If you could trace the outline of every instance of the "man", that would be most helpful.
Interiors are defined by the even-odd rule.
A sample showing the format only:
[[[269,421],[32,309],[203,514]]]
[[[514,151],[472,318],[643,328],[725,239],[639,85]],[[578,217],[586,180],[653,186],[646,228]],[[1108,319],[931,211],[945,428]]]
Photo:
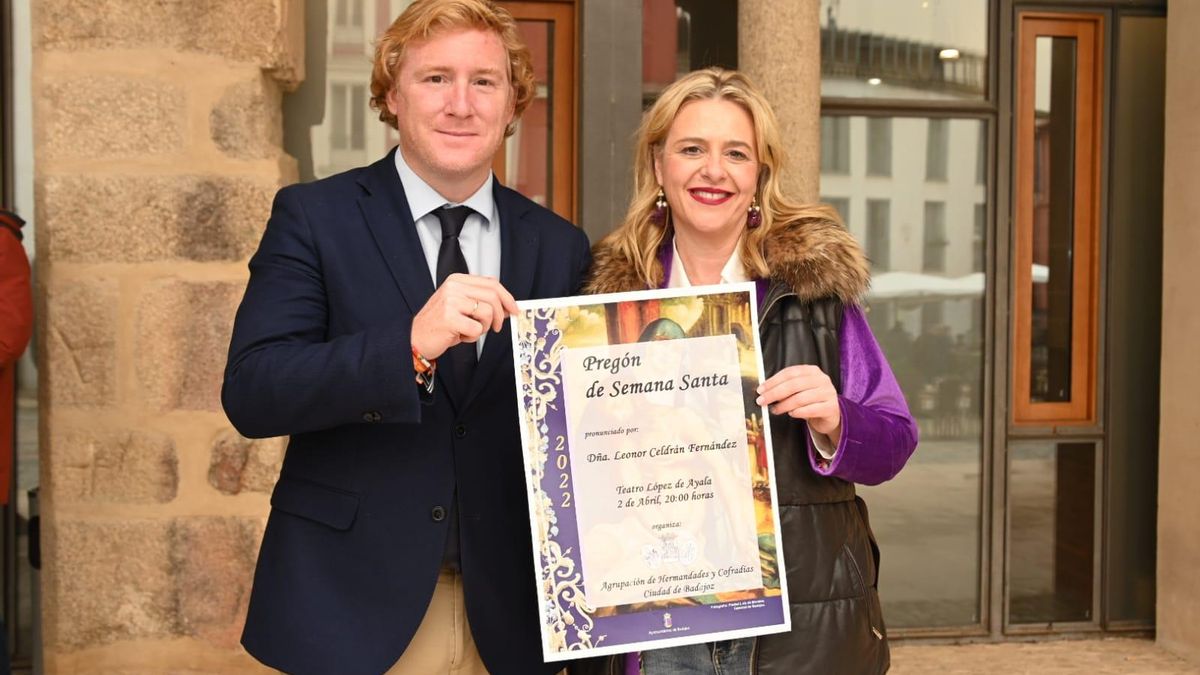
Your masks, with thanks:
[[[258,251],[250,262],[251,276],[234,328],[223,392],[224,410],[246,437],[291,436],[261,548],[243,639],[246,649],[269,666],[296,673],[533,674],[557,671],[542,662],[508,322],[515,300],[575,293],[590,259],[586,236],[567,222],[494,181],[490,169],[493,156],[535,93],[530,59],[510,15],[487,0],[417,0],[395,22],[378,43],[372,82],[372,104],[399,133],[399,149],[371,166],[280,191]]]

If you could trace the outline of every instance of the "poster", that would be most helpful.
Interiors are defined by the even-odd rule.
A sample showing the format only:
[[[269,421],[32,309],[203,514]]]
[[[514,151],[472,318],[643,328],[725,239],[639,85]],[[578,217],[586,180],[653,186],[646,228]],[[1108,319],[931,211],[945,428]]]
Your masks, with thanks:
[[[545,660],[555,661],[788,631],[789,627],[770,436],[764,409],[754,403],[763,372],[753,283],[519,302],[512,335]]]

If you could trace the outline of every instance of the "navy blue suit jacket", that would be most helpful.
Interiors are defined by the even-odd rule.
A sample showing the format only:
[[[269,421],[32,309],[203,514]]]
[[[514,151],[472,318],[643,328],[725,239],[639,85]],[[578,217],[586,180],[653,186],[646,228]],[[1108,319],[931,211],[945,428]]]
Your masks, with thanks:
[[[489,334],[469,391],[455,390],[448,363],[440,364],[433,398],[418,393],[410,352],[411,320],[435,290],[391,154],[373,165],[279,191],[259,249],[250,262],[250,280],[236,318],[222,392],[224,409],[238,431],[250,438],[291,435],[259,556],[242,643],[251,654],[272,667],[292,673],[382,673],[399,659],[423,618],[438,576],[449,520],[437,517],[450,506],[457,485],[461,535],[461,563],[468,621],[484,663],[495,675],[553,673],[561,667],[542,663],[509,328]],[[586,235],[563,219],[497,182],[494,192],[501,226],[501,283],[518,299],[574,295],[591,260]]]

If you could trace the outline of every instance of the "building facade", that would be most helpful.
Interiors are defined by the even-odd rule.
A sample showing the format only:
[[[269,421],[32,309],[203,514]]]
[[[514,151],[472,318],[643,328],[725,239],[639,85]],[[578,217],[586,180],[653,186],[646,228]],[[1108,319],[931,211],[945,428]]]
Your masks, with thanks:
[[[779,115],[792,161],[786,184],[797,197],[835,205],[872,260],[874,280],[867,313],[921,426],[922,442],[909,466],[891,484],[863,490],[883,552],[880,590],[893,639],[1025,640],[1030,636],[1155,633],[1162,646],[1200,663],[1200,584],[1188,573],[1200,554],[1197,446],[1194,329],[1198,199],[1187,180],[1200,157],[1198,48],[1189,34],[1200,25],[1200,6],[1162,0],[722,0],[508,1],[537,60],[538,98],[494,164],[500,178],[578,223],[596,240],[620,221],[630,189],[631,141],[642,108],[679,73],[709,65],[741,68],[763,87]],[[4,197],[32,222],[39,316],[35,372],[28,366],[21,441],[38,450],[19,470],[21,489],[40,484],[41,572],[34,576],[17,552],[28,537],[29,505],[16,501],[6,522],[10,643],[19,661],[40,653],[49,672],[256,670],[237,644],[254,560],[284,442],[239,438],[222,416],[217,396],[232,316],[275,188],[374,161],[396,141],[368,106],[371,43],[409,0],[215,0],[177,5],[108,0],[84,8],[64,0],[5,1]]]

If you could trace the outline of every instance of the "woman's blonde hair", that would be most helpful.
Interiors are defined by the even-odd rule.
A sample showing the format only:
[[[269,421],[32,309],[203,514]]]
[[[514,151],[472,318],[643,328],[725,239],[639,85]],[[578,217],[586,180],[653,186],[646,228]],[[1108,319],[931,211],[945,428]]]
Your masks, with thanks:
[[[644,115],[636,137],[634,153],[634,192],[629,209],[621,225],[606,237],[603,242],[634,265],[640,278],[650,287],[661,285],[662,268],[657,262],[658,252],[672,230],[672,221],[658,225],[650,220],[660,188],[654,170],[655,159],[659,157],[671,126],[682,107],[688,103],[700,100],[726,100],[737,104],[749,114],[753,124],[759,165],[757,195],[762,211],[762,221],[759,227],[747,230],[739,249],[741,263],[749,275],[756,278],[768,278],[770,274],[763,246],[777,228],[790,225],[799,220],[815,218],[840,222],[832,208],[816,205],[805,205],[792,200],[783,193],[779,177],[786,162],[778,122],[768,102],[746,75],[717,67],[690,72],[667,87]]]
[[[392,127],[397,128],[397,117],[387,108],[387,95],[394,86],[407,45],[416,40],[426,39],[440,31],[477,29],[494,32],[499,38],[507,54],[514,102],[513,121],[506,130],[506,136],[513,135],[518,120],[535,95],[536,87],[531,55],[519,34],[515,20],[509,11],[488,0],[416,0],[401,14],[377,41],[371,83],[371,106],[379,112],[379,119]]]

